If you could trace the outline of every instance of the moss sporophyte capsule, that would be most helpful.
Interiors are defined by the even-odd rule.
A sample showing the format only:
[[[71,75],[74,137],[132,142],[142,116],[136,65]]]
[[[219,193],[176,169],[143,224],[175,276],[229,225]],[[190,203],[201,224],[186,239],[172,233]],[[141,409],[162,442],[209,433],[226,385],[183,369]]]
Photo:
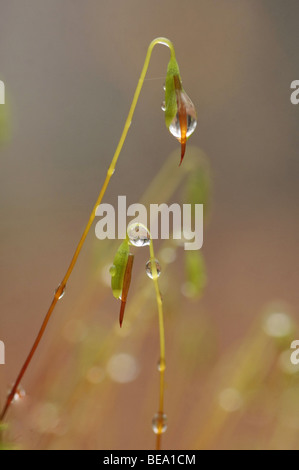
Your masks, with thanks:
[[[162,109],[165,113],[165,123],[171,134],[181,142],[181,157],[180,166],[185,154],[187,140],[193,133],[197,125],[197,116],[195,107],[191,100],[183,88],[178,65],[175,58],[172,57],[169,62],[165,84],[165,101],[163,102]]]

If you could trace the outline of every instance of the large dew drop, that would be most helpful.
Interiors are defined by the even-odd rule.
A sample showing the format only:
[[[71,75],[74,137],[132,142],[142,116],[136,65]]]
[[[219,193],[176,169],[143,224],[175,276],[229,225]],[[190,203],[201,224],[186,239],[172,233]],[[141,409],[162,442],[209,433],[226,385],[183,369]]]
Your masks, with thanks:
[[[150,259],[146,264],[146,272],[149,278],[152,279],[153,279],[154,275],[153,277],[152,261]],[[159,277],[161,273],[161,268],[160,264],[158,260],[155,260],[156,268],[157,272],[157,276]]]
[[[161,434],[166,432],[167,428],[167,418],[166,414],[159,412],[154,415],[152,422],[152,428],[155,434]]]
[[[191,100],[183,90],[181,93],[181,99],[186,108],[187,120],[187,128],[186,137],[189,138],[193,133],[197,125],[197,116],[196,112],[195,107]],[[179,114],[178,112],[169,127],[169,130],[172,135],[180,141],[181,135],[181,130],[180,125]]]
[[[135,223],[128,226],[127,232],[129,239],[131,245],[138,247],[146,246],[150,245],[150,234],[148,230],[142,225],[138,223]]]

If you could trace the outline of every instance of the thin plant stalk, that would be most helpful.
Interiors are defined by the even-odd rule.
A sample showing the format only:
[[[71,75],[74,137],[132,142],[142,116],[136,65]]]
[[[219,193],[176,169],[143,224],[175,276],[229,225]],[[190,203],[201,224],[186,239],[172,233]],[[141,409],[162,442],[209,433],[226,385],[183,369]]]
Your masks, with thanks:
[[[162,418],[164,414],[164,379],[166,366],[165,349],[165,330],[164,326],[163,305],[160,291],[158,281],[158,275],[154,251],[153,242],[151,237],[150,246],[150,256],[151,262],[152,276],[155,288],[156,298],[158,310],[159,320],[160,351],[159,370],[160,376],[159,399],[159,404],[158,415]],[[161,446],[162,431],[162,422],[158,424],[156,443],[156,450],[160,450]]]
[[[124,127],[123,131],[110,165],[104,182],[99,195],[91,213],[85,229],[78,244],[70,264],[62,281],[56,291],[53,300],[45,317],[40,330],[15,382],[8,396],[2,412],[0,416],[0,421],[3,421],[9,408],[12,403],[21,381],[37,349],[46,329],[57,303],[64,293],[68,281],[76,264],[78,258],[96,215],[97,208],[101,203],[111,178],[114,173],[117,162],[131,124],[133,116],[142,87],[148,68],[152,52],[155,45],[160,44],[169,47],[172,59],[175,55],[174,47],[171,41],[166,38],[160,37],[153,40],[150,44],[148,48],[145,60],[129,112]]]

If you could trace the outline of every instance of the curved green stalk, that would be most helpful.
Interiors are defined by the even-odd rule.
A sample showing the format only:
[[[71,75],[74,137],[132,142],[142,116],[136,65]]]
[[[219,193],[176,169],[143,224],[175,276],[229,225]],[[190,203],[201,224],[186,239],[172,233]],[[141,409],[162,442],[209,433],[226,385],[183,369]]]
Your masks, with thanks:
[[[112,176],[115,170],[116,165],[128,132],[137,103],[143,84],[148,68],[152,52],[155,45],[162,44],[170,48],[171,58],[175,59],[175,54],[174,47],[171,41],[166,38],[158,37],[151,42],[148,48],[145,60],[129,112],[125,124],[123,131],[110,165],[104,182],[90,216],[85,229],[82,235],[66,273],[56,292],[43,322],[40,330],[30,351],[8,396],[4,407],[0,417],[0,422],[4,419],[22,379],[37,349],[46,329],[57,303],[64,293],[67,283],[71,275],[88,234],[95,218],[97,208],[101,203]]]

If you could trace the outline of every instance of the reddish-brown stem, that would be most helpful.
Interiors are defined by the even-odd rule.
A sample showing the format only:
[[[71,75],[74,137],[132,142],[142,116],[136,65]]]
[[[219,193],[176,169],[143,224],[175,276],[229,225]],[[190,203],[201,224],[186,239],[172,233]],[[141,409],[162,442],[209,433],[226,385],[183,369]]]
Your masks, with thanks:
[[[157,434],[156,443],[156,451],[157,451],[161,450],[161,446],[162,434],[160,433]]]
[[[57,290],[54,297],[49,309],[46,315],[40,330],[37,336],[30,352],[17,378],[13,387],[8,396],[3,410],[0,417],[0,422],[4,419],[17,391],[21,381],[28,367],[41,340],[45,330],[47,326],[53,311],[59,299],[63,294],[65,287],[62,283]]]

